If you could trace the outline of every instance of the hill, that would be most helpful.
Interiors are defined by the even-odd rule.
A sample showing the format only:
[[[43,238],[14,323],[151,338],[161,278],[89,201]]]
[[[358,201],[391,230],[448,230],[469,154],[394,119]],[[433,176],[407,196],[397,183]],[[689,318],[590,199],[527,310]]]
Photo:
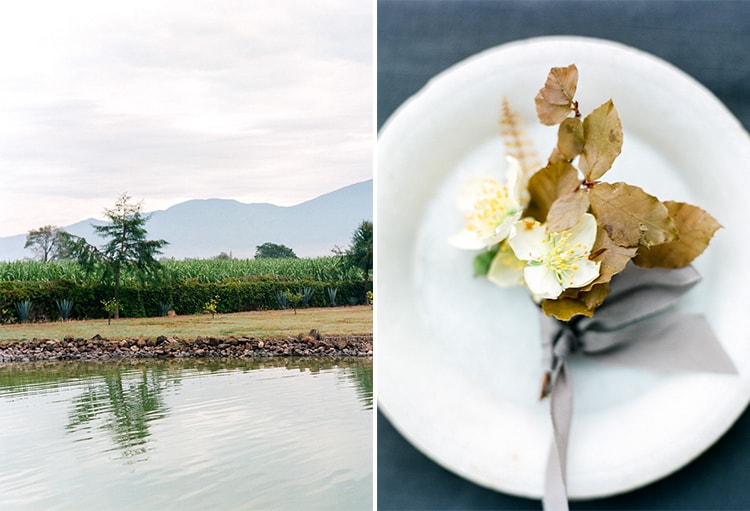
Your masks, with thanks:
[[[224,252],[238,258],[252,258],[256,246],[269,242],[289,246],[300,257],[330,256],[334,246],[347,247],[354,231],[362,220],[373,220],[373,182],[370,180],[348,186],[296,205],[286,207],[263,203],[244,204],[235,200],[223,199],[190,200],[173,206],[165,210],[154,211],[146,226],[149,239],[166,239],[170,244],[165,248],[163,256],[179,259],[190,258],[210,258]],[[33,253],[24,247],[26,238],[25,234],[0,238],[0,260],[8,261],[34,257]],[[101,241],[95,236],[91,223],[102,224],[102,220],[88,219],[62,228],[73,234],[85,237],[89,242],[99,245]]]

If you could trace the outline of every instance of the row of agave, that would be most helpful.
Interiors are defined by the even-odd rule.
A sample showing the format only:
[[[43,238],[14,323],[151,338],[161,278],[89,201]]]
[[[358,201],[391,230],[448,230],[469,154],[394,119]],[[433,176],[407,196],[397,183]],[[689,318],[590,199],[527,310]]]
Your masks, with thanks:
[[[280,307],[284,309],[291,307],[296,309],[297,305],[304,307],[308,306],[314,292],[314,289],[310,287],[304,287],[299,289],[297,293],[291,293],[289,290],[277,292],[276,297]],[[336,307],[336,297],[338,292],[338,288],[332,287],[327,287],[326,292],[330,307]],[[349,297],[349,305],[357,305],[359,301],[357,297]]]
[[[28,321],[31,316],[31,313],[33,309],[33,301],[29,300],[24,300],[15,304],[15,308],[17,313],[19,322],[23,322]],[[57,299],[55,301],[61,320],[69,320],[73,306],[73,300],[67,299]]]

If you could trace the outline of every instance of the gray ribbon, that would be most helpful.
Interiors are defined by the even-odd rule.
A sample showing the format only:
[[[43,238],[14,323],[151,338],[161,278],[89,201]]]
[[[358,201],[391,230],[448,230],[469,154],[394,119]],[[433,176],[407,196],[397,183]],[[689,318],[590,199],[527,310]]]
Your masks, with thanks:
[[[578,316],[567,322],[561,322],[540,312],[545,373],[541,397],[549,395],[554,437],[548,459],[543,504],[546,510],[567,510],[566,469],[568,441],[572,415],[573,397],[572,386],[567,370],[567,357],[577,350],[598,361],[666,370],[696,371],[735,374],[737,370],[717,339],[703,316],[681,314],[669,310],[681,296],[698,283],[701,277],[691,265],[676,270],[644,269],[631,264],[612,280],[608,297],[591,318]]]

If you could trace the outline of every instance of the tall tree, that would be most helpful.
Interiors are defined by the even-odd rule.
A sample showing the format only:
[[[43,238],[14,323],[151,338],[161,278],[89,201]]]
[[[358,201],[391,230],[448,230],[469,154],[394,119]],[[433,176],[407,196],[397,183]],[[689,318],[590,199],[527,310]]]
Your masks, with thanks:
[[[66,254],[66,245],[67,233],[62,229],[53,225],[46,225],[37,229],[33,229],[28,232],[24,248],[31,248],[39,260],[45,262],[65,258]]]
[[[101,226],[93,226],[95,230],[107,243],[98,248],[91,245],[82,237],[74,241],[74,251],[79,261],[89,272],[102,267],[104,271],[104,277],[113,280],[115,304],[119,303],[119,292],[123,272],[128,270],[133,271],[142,278],[159,269],[159,262],[154,257],[162,252],[162,248],[169,243],[164,240],[148,240],[145,225],[151,215],[142,215],[142,202],[132,203],[130,195],[122,194],[117,200],[114,208],[105,210],[105,216],[109,219],[109,223]],[[119,307],[115,307],[114,317],[119,318]]]
[[[347,264],[359,268],[363,270],[366,281],[369,280],[370,272],[373,267],[373,224],[371,221],[363,220],[354,232],[352,238],[349,248],[345,252],[338,248],[334,248],[334,253],[342,257]]]
[[[285,245],[267,242],[260,245],[256,246],[255,259],[266,258],[297,258],[297,257],[293,250]]]

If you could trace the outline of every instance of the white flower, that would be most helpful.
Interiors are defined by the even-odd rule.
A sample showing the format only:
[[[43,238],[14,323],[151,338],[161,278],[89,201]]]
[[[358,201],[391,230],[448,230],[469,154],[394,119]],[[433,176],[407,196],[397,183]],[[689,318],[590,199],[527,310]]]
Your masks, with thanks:
[[[599,276],[600,262],[594,262],[588,259],[597,234],[597,224],[593,215],[586,213],[575,226],[568,230],[555,233],[547,233],[545,226],[534,220],[523,220],[515,223],[509,239],[509,244],[518,258],[527,262],[523,271],[526,284],[536,300],[557,299],[566,288],[578,288],[588,285]]]
[[[520,182],[522,171],[519,163],[515,158],[507,157],[509,165],[507,173],[507,184],[503,185],[496,179],[489,177],[477,177],[470,180],[462,190],[459,199],[459,209],[465,214],[466,222],[466,227],[450,238],[450,243],[458,248],[470,250],[477,250],[493,246],[507,238],[514,223],[520,219],[523,209],[520,203]]]
[[[491,263],[486,277],[489,281],[501,287],[509,287],[519,285],[523,285],[523,271],[525,266],[525,262],[518,259],[509,245],[507,241],[500,244],[498,251]]]

